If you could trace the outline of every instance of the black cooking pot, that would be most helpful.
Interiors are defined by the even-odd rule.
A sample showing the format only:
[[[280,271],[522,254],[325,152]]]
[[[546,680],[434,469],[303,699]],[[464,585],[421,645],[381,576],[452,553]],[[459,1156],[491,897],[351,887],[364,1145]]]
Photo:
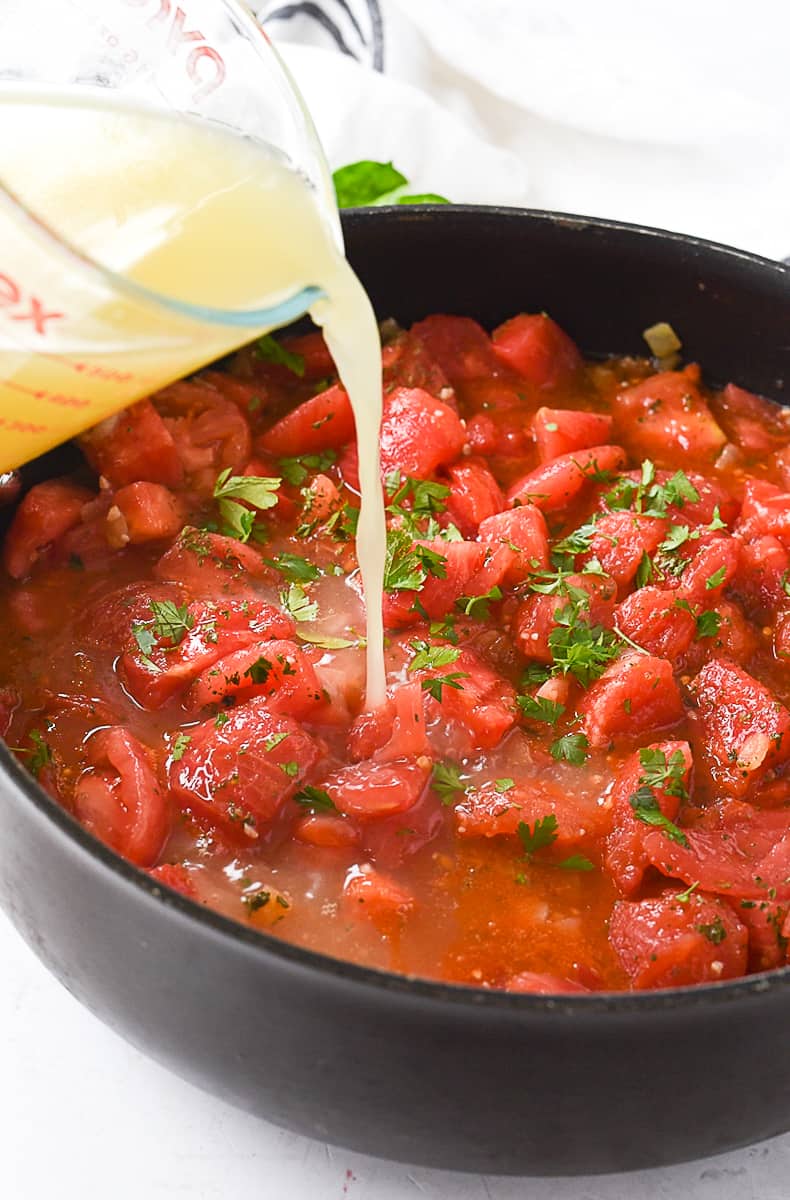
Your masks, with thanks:
[[[426,1165],[494,1173],[570,1174],[631,1169],[709,1155],[782,1132],[790,1125],[790,969],[729,983],[655,993],[553,997],[502,994],[399,977],[323,957],[243,927],[158,886],[85,833],[3,749],[0,758],[0,901],[32,948],[73,994],[124,1037],[186,1078],[284,1127],[360,1151]],[[405,207],[347,213],[344,218],[349,255],[380,314],[407,323],[436,311],[473,315],[489,327],[520,310],[547,310],[588,353],[644,353],[641,330],[659,320],[669,320],[683,339],[685,356],[701,361],[712,381],[734,380],[781,401],[790,377],[790,270],[778,264],[690,238],[601,221],[506,209]],[[31,479],[63,469],[64,450],[33,465]]]

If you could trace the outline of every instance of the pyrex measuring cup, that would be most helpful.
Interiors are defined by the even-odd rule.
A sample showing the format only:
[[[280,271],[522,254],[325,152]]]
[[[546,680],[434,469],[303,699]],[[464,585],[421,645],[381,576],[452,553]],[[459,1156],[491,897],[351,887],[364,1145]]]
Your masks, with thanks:
[[[283,65],[260,28],[235,0],[4,0],[0,23],[0,470],[10,469],[170,381],[304,312],[321,295],[287,250],[300,204],[316,205],[338,246],[342,241],[329,174],[310,119]],[[269,164],[262,183],[255,171],[263,156]],[[269,253],[261,251],[261,231],[268,234]]]

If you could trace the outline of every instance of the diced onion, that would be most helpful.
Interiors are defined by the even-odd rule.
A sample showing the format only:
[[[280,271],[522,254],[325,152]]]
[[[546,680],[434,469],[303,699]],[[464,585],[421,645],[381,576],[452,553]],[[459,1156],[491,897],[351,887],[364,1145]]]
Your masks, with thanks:
[[[642,335],[654,357],[661,360],[674,356],[682,347],[682,343],[671,325],[666,322],[659,322],[644,330]]]

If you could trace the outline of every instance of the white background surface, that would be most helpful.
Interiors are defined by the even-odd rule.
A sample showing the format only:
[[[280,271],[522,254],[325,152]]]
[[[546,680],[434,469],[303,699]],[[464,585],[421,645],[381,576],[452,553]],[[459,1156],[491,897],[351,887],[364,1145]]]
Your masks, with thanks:
[[[485,88],[508,74],[469,54],[461,35],[470,11],[494,11],[484,0],[452,0],[459,18],[450,41],[441,35],[449,0],[387,0],[384,9],[397,42],[388,64],[401,83],[361,77],[347,60],[321,64],[319,51],[292,51],[291,63],[312,104],[334,166],[360,156],[393,157],[420,189],[444,190],[455,199],[523,203],[639,220],[715,237],[776,256],[790,253],[788,126],[759,122],[765,136],[745,140],[721,124],[713,137],[675,110],[661,126],[669,134],[655,141],[649,106],[640,116],[621,103],[624,126],[607,130],[606,90],[596,93],[596,110],[557,108],[567,91],[551,88],[551,74],[530,89],[529,37],[542,37],[545,56],[570,52],[564,16],[578,7],[583,21],[620,8],[655,24],[644,35],[653,78],[666,63],[670,82],[662,101],[666,107],[680,94],[671,84],[672,73],[684,79],[684,103],[696,78],[699,95],[706,77],[687,56],[679,63],[676,39],[688,30],[689,4],[678,28],[670,10],[679,0],[666,0],[660,9],[612,0],[557,6],[500,0],[492,7],[524,16],[526,42],[504,35],[515,70],[521,70],[519,107]],[[278,1131],[193,1089],[135,1052],[88,1014],[48,975],[4,920],[0,920],[0,1200],[412,1200],[782,1200],[790,1196],[790,1136],[747,1151],[677,1168],[589,1180],[536,1180],[465,1176],[379,1162]],[[790,5],[757,0],[746,6],[695,0],[695,20],[719,39],[715,70],[736,107],[738,91],[757,85],[756,102],[774,104],[777,85],[788,95],[786,32]],[[743,18],[742,31],[722,48],[720,18],[736,8]],[[413,85],[424,87],[451,111],[442,112]],[[585,48],[602,28],[584,26]],[[722,110],[713,104],[700,109],[700,120]],[[618,49],[608,45],[609,75]],[[634,86],[633,71],[622,86]]]
[[[675,1168],[586,1180],[538,1180],[469,1176],[386,1163],[288,1134],[239,1112],[184,1083],[133,1050],[91,1016],[45,971],[4,918],[0,918],[0,958],[3,980],[0,996],[0,1193],[1,1200],[789,1200],[790,1136],[741,1152]]]

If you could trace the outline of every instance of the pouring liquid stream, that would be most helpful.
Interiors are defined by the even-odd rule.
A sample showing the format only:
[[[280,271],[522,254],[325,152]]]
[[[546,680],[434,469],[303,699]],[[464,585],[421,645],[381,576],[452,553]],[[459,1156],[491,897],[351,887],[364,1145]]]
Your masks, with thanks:
[[[264,312],[308,287],[322,292],[309,311],[324,333],[354,413],[358,441],[361,496],[357,552],[366,605],[367,706],[375,707],[385,699],[382,600],[386,530],[379,466],[379,431],[382,403],[380,340],[371,303],[339,248],[333,228],[309,185],[279,156],[261,144],[208,124],[130,104],[108,104],[106,94],[78,101],[55,92],[31,93],[16,88],[0,92],[0,155],[4,181],[44,226],[27,229],[9,205],[0,208],[0,471],[15,467],[142,397],[274,327],[271,320],[247,327],[194,318],[195,306],[234,313]],[[86,280],[71,279],[54,232],[79,255],[86,256]],[[189,318],[161,308],[134,291],[134,284],[193,309]],[[75,257],[73,276],[82,267]]]

